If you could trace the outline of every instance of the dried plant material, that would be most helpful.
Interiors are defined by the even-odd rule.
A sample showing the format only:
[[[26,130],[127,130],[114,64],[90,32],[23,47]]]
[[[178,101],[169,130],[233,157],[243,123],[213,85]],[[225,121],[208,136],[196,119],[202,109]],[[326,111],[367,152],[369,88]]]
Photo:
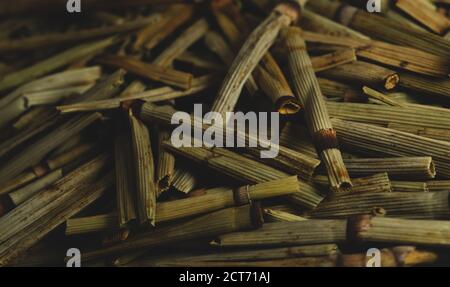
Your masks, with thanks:
[[[436,220],[423,220],[401,219],[380,217],[362,216],[357,216],[351,220],[351,238],[359,242],[388,242],[404,244],[417,244],[424,245],[447,246],[450,244],[448,231],[450,227],[448,221]]]
[[[184,89],[190,89],[193,77],[191,74],[175,70],[168,68],[164,68],[154,64],[145,63],[135,59],[128,57],[123,56],[105,55],[98,59],[98,62],[107,65],[123,68],[131,73],[133,73],[145,78],[156,81],[161,82],[166,84]]]
[[[423,156],[425,157],[408,157],[386,158],[361,158],[345,159],[344,162],[351,176],[356,176],[355,177],[368,175],[383,172],[387,172],[390,178],[417,179],[431,179],[435,177],[436,173],[434,164],[431,157]]]
[[[320,163],[318,160],[290,149],[282,146],[278,146],[278,156],[270,159],[260,159],[262,160],[284,170],[298,174],[301,178],[310,179],[314,171]],[[168,126],[170,125],[172,116],[176,111],[172,106],[156,106],[150,103],[146,103],[141,107],[140,114],[141,119],[149,122],[153,121]],[[253,154],[258,154],[262,151],[260,147],[246,147],[247,151]],[[241,136],[247,140],[251,137],[256,141],[255,135],[245,134],[240,134],[236,136]],[[212,126],[205,124],[201,127],[205,130],[207,128],[214,128]],[[225,127],[225,132],[232,132],[234,135],[234,131],[229,131],[230,127]],[[275,143],[269,143],[265,140],[266,146],[273,146]],[[191,123],[194,126],[198,120],[194,118]],[[260,138],[259,140],[260,144],[262,141]]]
[[[330,36],[349,37],[356,39],[368,39],[370,38],[358,32],[338,23],[331,20],[321,15],[308,10],[307,8],[302,11],[302,16],[300,20],[299,25],[302,29]]]
[[[319,85],[322,92],[325,97],[330,98],[336,98],[342,101],[347,102],[367,102],[367,97],[351,85],[345,84],[327,79],[323,78],[318,78]]]
[[[0,218],[0,225],[4,231],[0,238],[0,265],[4,266],[14,258],[25,251],[45,235],[63,222],[69,217],[73,215],[103,194],[103,193],[110,184],[109,176],[96,183],[92,184],[96,179],[107,163],[107,156],[103,155],[92,160],[64,177],[51,187],[37,194],[4,216]]]
[[[175,157],[170,153],[164,150],[162,146],[163,142],[170,138],[170,132],[167,130],[158,130],[158,154],[156,175],[156,179],[158,190],[157,196],[169,189],[175,179],[181,180],[182,185],[177,187],[182,187],[181,192],[188,190],[187,192],[193,189],[185,189],[186,185],[186,181],[189,188],[196,184],[194,179],[194,184],[192,184],[192,180],[183,180],[182,174],[177,174],[179,171],[175,172]]]
[[[386,68],[368,63],[366,62],[358,61],[353,63],[341,65],[336,67],[332,69],[329,69],[320,73],[321,76],[327,78],[334,80],[347,82],[354,83],[356,82],[371,86],[378,86],[382,87],[387,90],[391,90],[395,88],[399,84],[400,79],[397,73],[393,71]]]
[[[68,120],[60,125],[51,132],[35,142],[6,162],[0,167],[0,181],[3,183],[24,171],[25,169],[38,164],[46,155],[50,151],[71,137],[76,134],[89,125],[100,118],[100,114],[94,113],[93,114],[81,115],[76,116]]]
[[[330,69],[336,67],[340,65],[351,63],[356,61],[356,55],[354,50],[348,49],[342,49],[344,50],[339,50],[335,52],[321,56],[311,58],[311,62],[314,70],[316,73]]]
[[[364,59],[399,69],[430,76],[439,77],[447,77],[449,73],[449,62],[450,60],[448,56],[438,56],[422,50],[405,46],[392,44],[374,40],[354,39],[346,37],[337,37],[303,31],[303,37],[307,42],[315,44],[324,44],[330,46],[336,46],[339,48],[345,47],[354,49],[356,54],[359,58]]]
[[[428,5],[427,6],[426,1],[399,0],[394,3],[398,8],[409,15],[422,24],[427,27],[434,32],[438,34],[442,34],[447,31],[450,27],[450,19],[439,13]]]
[[[62,170],[58,169],[40,178],[28,185],[12,192],[8,194],[12,201],[16,206],[19,205],[34,195],[41,190],[52,184],[58,180],[62,177]]]
[[[333,243],[339,243],[346,240],[346,226],[347,222],[344,220],[319,220],[314,219],[297,222],[281,222],[264,224],[263,227],[257,230],[248,232],[241,232],[231,233],[220,236],[210,244],[219,247],[256,247],[269,246],[274,247]]]
[[[160,21],[161,15],[157,14],[145,18],[127,22],[119,25],[105,26],[75,31],[70,31],[62,34],[60,33],[40,35],[18,40],[4,42],[0,43],[0,52],[19,51],[27,51],[40,48],[60,45],[98,38],[130,31],[138,29],[146,25],[151,25]]]
[[[135,176],[137,195],[137,200],[136,204],[138,217],[141,224],[145,223],[149,223],[154,226],[156,221],[156,201],[157,189],[154,180],[155,175],[154,170],[154,165],[149,132],[146,126],[141,121],[131,114],[129,116],[132,135],[132,144],[134,157],[135,171]]]
[[[428,192],[430,191],[426,182],[405,181],[391,181],[392,188],[394,192]]]
[[[135,49],[139,48],[142,44],[146,49],[150,50],[157,46],[157,45],[171,34],[179,27],[192,18],[193,14],[193,7],[190,5],[173,5],[163,14],[163,18],[161,22],[158,22],[158,25],[152,25],[142,31],[138,36],[135,43]]]
[[[132,140],[131,133],[128,128],[128,126],[123,123],[118,123],[119,126],[115,136],[114,146],[115,166],[116,183],[117,203],[118,225],[122,227],[126,226],[131,221],[137,218],[136,189],[133,158]]]
[[[345,192],[335,193],[326,198],[332,198],[345,195],[366,192],[374,193],[383,192],[392,192],[391,182],[386,172],[374,174],[366,177],[353,178],[352,181],[353,185],[351,189]],[[327,187],[329,187],[329,182],[327,176],[316,175],[313,180],[315,184]]]
[[[54,170],[60,168],[77,159],[93,151],[97,146],[92,143],[80,143],[66,151],[63,151],[59,154],[51,156],[46,160],[46,164],[50,170]]]
[[[391,129],[397,130],[405,132],[414,134],[425,137],[443,141],[447,141],[450,142],[450,131],[446,129],[438,129],[434,128],[422,127],[414,125],[407,124],[393,123],[389,123],[387,127]]]
[[[186,90],[181,90],[166,86],[145,91],[136,92],[123,97],[118,97],[104,100],[92,101],[57,106],[57,109],[62,113],[84,112],[89,111],[95,111],[118,108],[124,105],[129,105],[130,102],[137,100],[142,100],[146,102],[159,102],[166,101],[193,95],[203,91],[217,84],[217,79],[216,75],[207,75],[192,79],[192,87]]]
[[[107,47],[115,43],[117,39],[113,37],[102,40],[85,44],[72,48],[54,56],[40,62],[39,62],[32,66],[16,72],[7,75],[0,80],[0,91],[5,91],[18,86],[48,73],[86,56],[98,53]]]
[[[450,43],[441,37],[432,33],[418,29],[394,20],[386,18],[375,13],[369,13],[344,3],[334,2],[327,0],[308,1],[307,8],[328,18],[333,19],[340,23],[368,36],[396,44],[416,48],[439,56],[448,57],[448,52],[450,48]]]
[[[224,262],[242,262],[257,263],[254,261],[277,260],[291,258],[298,258],[322,256],[333,255],[337,254],[339,251],[337,244],[319,244],[317,245],[310,245],[279,248],[271,248],[251,250],[219,252],[206,255],[192,256],[188,256],[182,259],[182,262],[188,265],[188,262],[195,262],[209,264],[207,263]]]
[[[269,209],[271,208],[265,208],[264,211],[264,215],[266,219],[270,222],[280,222],[278,221],[285,222],[295,222],[307,220],[306,218],[293,214],[284,211]]]
[[[336,192],[351,187],[351,181],[342,159],[335,133],[331,124],[323,96],[320,89],[319,84],[312,68],[311,60],[306,52],[306,45],[300,34],[299,28],[288,28],[283,31],[283,38],[284,44],[288,51],[288,65],[297,98],[305,109],[305,117],[309,130],[313,137],[316,148],[326,167],[331,186]]]
[[[390,217],[402,218],[431,219],[440,219],[447,218],[449,213],[448,192],[440,192],[436,193],[430,192],[383,192],[379,193],[365,192],[360,193],[345,195],[324,201],[313,211],[309,215],[314,218],[344,218],[352,215],[365,214],[377,214],[381,211],[383,215]]]
[[[430,192],[435,192],[446,191],[450,190],[450,180],[434,180],[432,181],[427,181],[426,183],[428,188]]]
[[[275,106],[275,110],[279,112],[282,115],[292,115],[298,113],[301,108],[280,68],[270,53],[266,53],[263,57],[260,64],[254,72],[258,85],[265,94],[271,99]]]
[[[393,123],[398,124],[403,124],[414,125],[426,128],[450,129],[450,110],[438,108],[436,109],[431,109],[427,106],[419,105],[408,105],[404,107],[398,107],[383,105],[352,103],[342,103],[326,102],[327,108],[331,116],[339,119],[386,126]]]
[[[298,11],[292,6],[284,4],[279,4],[273,11],[250,35],[235,58],[212,106],[212,111],[223,113],[229,111],[233,111],[239,97],[244,84],[248,79],[250,75],[260,60],[268,50],[273,43],[278,33],[283,26],[287,26],[298,17]],[[293,18],[289,15],[295,15]]]
[[[101,68],[97,65],[92,67],[70,70],[54,74],[26,83],[4,97],[0,98],[0,106],[3,106],[26,94],[32,94],[42,92],[46,92],[65,88],[91,84],[100,78],[101,74]]]
[[[134,237],[130,237],[126,242],[109,247],[90,252],[85,253],[85,260],[90,260],[107,256],[113,254],[118,254],[144,248],[153,248],[170,243],[174,243],[191,239],[203,238],[240,230],[250,229],[261,226],[261,211],[256,207],[252,209],[248,204],[243,206],[224,209],[208,214],[185,223],[180,223],[140,234]]]
[[[288,176],[288,174],[275,169],[253,160],[224,149],[216,149],[212,150],[205,148],[198,148],[194,149],[181,147],[177,148],[173,146],[169,143],[165,143],[165,147],[176,153],[187,157],[195,161],[206,164],[209,167],[223,173],[242,181],[250,183],[258,183],[283,178]],[[312,186],[305,182],[301,182],[299,192],[292,195],[291,196],[295,202],[308,208],[314,208],[324,197]],[[247,167],[253,166],[252,171]]]
[[[365,151],[370,151],[373,153],[396,156],[432,156],[436,169],[436,176],[450,177],[450,165],[447,153],[450,147],[450,143],[439,141],[418,136],[411,134],[376,126],[334,119],[332,121],[336,129],[338,137],[343,144]]]
[[[445,99],[449,97],[450,93],[450,79],[441,79],[427,78],[419,77],[415,75],[406,73],[403,73],[399,76],[401,77],[400,86],[408,90],[421,94],[434,96]]]
[[[191,172],[187,170],[183,169],[177,169],[174,174],[173,178],[172,187],[176,190],[187,194],[188,193],[193,190],[194,190],[197,185],[198,182],[196,176]]]
[[[382,93],[368,87],[364,86],[363,89],[364,94],[370,99],[373,99],[379,101],[384,104],[391,106],[404,107],[404,105],[390,98]]]
[[[154,64],[164,67],[170,66],[173,60],[174,60],[186,50],[186,49],[205,35],[209,28],[208,22],[204,19],[200,19],[187,29],[167,48],[153,61],[153,65]]]
[[[108,231],[114,229],[120,229],[117,220],[117,214],[105,214],[103,215],[98,215],[86,217],[76,218],[78,217],[71,218],[66,221],[66,226],[65,233],[66,235],[83,234],[94,232]]]

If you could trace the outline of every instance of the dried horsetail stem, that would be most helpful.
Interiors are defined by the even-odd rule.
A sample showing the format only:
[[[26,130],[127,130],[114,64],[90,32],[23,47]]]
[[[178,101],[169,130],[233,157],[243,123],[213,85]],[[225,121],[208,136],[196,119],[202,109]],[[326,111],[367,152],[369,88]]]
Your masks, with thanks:
[[[405,181],[391,181],[392,188],[394,192],[429,192],[430,190],[426,182]]]
[[[396,72],[383,67],[361,61],[357,61],[352,63],[338,66],[332,69],[329,69],[320,73],[320,76],[334,80],[335,80],[353,83],[363,83],[370,86],[381,86],[387,90],[391,90],[398,86],[400,79]]]
[[[7,104],[20,97],[24,94],[31,93],[44,92],[50,90],[54,90],[59,88],[63,88],[69,86],[78,86],[88,84],[94,82],[100,78],[102,72],[101,67],[97,66],[91,67],[72,70],[69,70],[62,72],[43,77],[23,85],[18,88],[12,92],[5,96],[0,99],[0,106],[2,107]]]
[[[341,196],[328,200],[324,201],[313,211],[309,215],[314,218],[344,218],[352,215],[365,214],[372,214],[376,215],[380,213],[388,217],[426,219],[443,219],[448,218],[450,210],[449,205],[449,192],[427,193],[421,192],[417,193],[393,192],[385,192],[381,193],[364,193],[352,194]]]
[[[93,114],[79,115],[72,118],[60,125],[51,132],[30,145],[23,151],[4,163],[0,169],[0,180],[2,183],[10,179],[24,171],[27,168],[37,164],[46,156],[46,154],[72,136],[76,134],[100,118],[100,114],[94,112]]]
[[[338,82],[323,78],[318,78],[319,85],[323,95],[329,98],[337,98],[346,102],[367,102],[367,98],[360,92],[355,88],[349,85]]]
[[[103,81],[94,86],[84,93],[79,96],[73,97],[66,100],[65,104],[75,103],[87,101],[87,100],[92,101],[99,100],[112,97],[113,95],[117,93],[124,82],[124,78],[127,72],[123,69],[119,69],[110,75]]]
[[[185,23],[192,18],[193,14],[193,9],[191,5],[174,5],[172,9],[166,12],[174,11],[170,18],[163,19],[163,24],[159,29],[153,30],[151,37],[147,36],[143,44],[145,49],[150,50],[157,46],[157,45],[171,34],[179,27]],[[136,43],[140,43],[137,40]]]
[[[135,170],[137,197],[137,213],[140,223],[149,223],[154,226],[156,221],[156,200],[157,188],[154,181],[155,174],[154,173],[154,165],[149,133],[147,127],[138,119],[130,113],[129,117],[132,134],[132,144],[135,163]]]
[[[410,124],[393,123],[389,123],[387,127],[391,129],[397,130],[409,133],[415,134],[421,136],[438,140],[450,142],[450,131],[446,129],[441,129],[425,127],[421,127],[416,125]]]
[[[428,188],[430,192],[435,192],[446,191],[450,190],[450,180],[433,180],[431,181],[427,181],[426,183]]]
[[[161,102],[189,96],[197,94],[217,84],[217,78],[215,74],[197,77],[193,79],[191,88],[185,90],[181,90],[166,86],[145,91],[140,90],[127,96],[122,97],[118,97],[102,100],[84,102],[57,106],[57,109],[62,113],[68,113],[105,110],[110,109],[115,109],[121,107],[130,107],[135,100],[142,100],[146,102]]]
[[[278,4],[271,13],[250,35],[235,58],[232,64],[213,104],[211,110],[222,114],[226,112],[233,111],[241,92],[243,86],[260,60],[268,50],[275,40],[281,28],[297,21],[301,9],[307,1],[305,0],[288,1]]]
[[[232,48],[228,46],[224,38],[219,34],[213,31],[209,31],[205,37],[205,43],[209,49],[219,56],[223,62],[230,66],[232,65],[235,57],[235,51],[238,52],[244,39],[242,34],[234,22],[222,12],[212,6],[212,11],[215,17],[218,24],[221,28],[223,32],[232,46]],[[245,87],[252,97],[259,89],[253,75],[249,75],[249,77],[245,83]],[[245,25],[241,28],[247,29],[249,25]],[[242,17],[240,17],[236,20],[242,21]],[[212,4],[217,3],[217,1]]]
[[[5,91],[20,85],[57,69],[86,56],[95,54],[110,46],[116,42],[116,38],[113,37],[102,40],[85,44],[72,48],[27,68],[7,75],[0,80],[0,91]]]
[[[118,222],[114,222],[119,225],[117,226],[124,227],[131,221],[137,218],[136,189],[133,158],[132,137],[127,125],[119,122],[115,137],[114,144],[115,166],[116,185]]]
[[[334,129],[333,129],[318,82],[313,70],[310,58],[306,51],[306,45],[300,34],[301,31],[297,28],[286,28],[283,32],[284,44],[288,51],[288,63],[289,69],[294,86],[294,91],[300,102],[305,108],[305,115],[308,128],[314,139],[316,147],[327,169],[331,187],[336,191],[351,187],[351,181],[342,159]]]
[[[413,74],[405,73],[400,74],[401,79],[400,84],[401,87],[411,91],[420,93],[421,94],[434,96],[445,99],[449,98],[450,92],[450,79],[443,79],[427,78],[419,77]]]
[[[166,49],[153,61],[153,65],[154,64],[164,67],[170,66],[173,61],[180,55],[190,46],[205,35],[209,28],[208,22],[204,19],[200,19],[187,29]]]
[[[98,62],[107,65],[124,68],[126,70],[130,72],[149,79],[155,81],[159,81],[163,83],[184,89],[188,89],[191,87],[192,81],[193,76],[191,74],[167,68],[161,67],[155,64],[144,63],[138,60],[129,57],[121,56],[109,55],[105,55],[98,59]]]
[[[116,214],[102,214],[104,215],[99,215],[84,217],[75,217],[71,218],[66,221],[66,225],[65,234],[67,235],[84,234],[93,232],[97,232],[108,231],[120,228],[118,224],[118,219]]]
[[[386,172],[360,178],[352,178],[353,187],[349,191],[331,194],[329,197],[335,197],[343,195],[354,194],[365,192],[373,193],[384,192],[392,192],[393,189],[391,185],[391,182]],[[329,179],[325,176],[318,175],[314,177],[313,182],[318,185],[329,187]]]
[[[424,220],[402,219],[379,217],[375,217],[364,215],[349,219],[349,240],[354,240],[358,242],[385,242],[405,244],[436,245],[434,246],[450,246],[449,237],[450,222],[439,220]]]
[[[177,168],[175,171],[173,179],[172,186],[174,189],[178,191],[186,194],[194,190],[198,183],[198,181],[195,175],[191,172],[189,170]],[[161,148],[163,148],[162,143],[163,145],[163,141],[161,144]]]
[[[252,88],[253,80],[254,79],[265,95],[268,96],[275,106],[275,110],[284,115],[289,115],[296,114],[301,108],[294,95],[283,73],[278,64],[271,54],[268,51],[262,58],[260,64],[256,66],[253,74],[253,78],[250,75],[246,85],[250,92],[253,92]],[[214,11],[219,24],[235,48],[240,47],[243,41],[244,37],[249,35],[250,33],[246,19],[237,11],[234,5],[230,5],[229,9],[233,19],[230,19],[222,15],[220,11]],[[223,47],[219,51],[225,52]],[[217,48],[218,44],[212,46]],[[215,40],[221,40],[216,38]]]
[[[290,213],[284,211],[276,210],[268,208],[264,208],[264,216],[266,221],[273,222],[295,222],[307,220],[306,218]]]
[[[43,189],[49,186],[58,180],[63,176],[61,169],[57,169],[29,184],[19,189],[9,193],[9,198],[10,197],[12,201],[16,206],[19,205],[30,198],[38,192]]]
[[[175,170],[175,157],[170,153],[164,150],[162,146],[162,143],[170,138],[170,132],[167,130],[158,130],[158,153],[156,175],[156,181],[158,189],[157,196],[166,191],[167,191],[172,184],[176,177]]]
[[[417,179],[431,179],[435,177],[436,173],[433,161],[431,157],[427,157],[408,157],[386,158],[363,158],[345,159],[344,162],[351,176],[362,176],[382,172],[387,172],[390,178]]]
[[[301,108],[291,89],[280,68],[270,53],[266,53],[263,57],[259,66],[255,70],[254,74],[258,84],[262,91],[271,99],[275,106],[275,110],[279,112],[282,115],[289,115],[296,114]]]
[[[219,236],[216,240],[211,243],[213,246],[222,247],[256,247],[269,246],[274,247],[289,246],[317,244],[340,243],[346,241],[346,234],[347,224],[346,220],[322,220],[313,219],[297,222],[287,222],[267,223],[261,228],[255,231],[231,233]]]
[[[293,193],[298,192],[300,185],[295,175],[285,178],[261,183],[249,186],[244,186],[234,189],[221,190],[220,192],[213,192],[214,190],[207,190],[205,195],[198,196],[166,202],[161,202],[156,205],[156,213],[157,223],[177,220],[190,217],[196,215],[205,214],[225,208],[246,205],[258,201],[269,198],[287,195]],[[117,215],[112,214],[87,217],[75,218],[70,220],[67,225],[66,234],[78,234],[94,232],[99,232],[105,230],[112,230],[117,228]]]
[[[335,19],[340,23],[358,31],[368,36],[396,44],[411,47],[437,55],[448,58],[448,51],[450,48],[449,42],[439,36],[429,32],[420,30],[387,18],[360,10],[344,3],[334,2],[327,0],[310,1],[306,7],[313,11],[334,20]]]
[[[296,177],[292,176],[276,180],[261,183],[249,186],[243,186],[232,190],[228,190],[221,192],[212,192],[203,196],[199,196],[157,204],[157,212],[158,220],[163,221],[173,220],[203,213],[211,212],[215,210],[232,206],[240,206],[264,199],[291,194],[299,191],[300,185]]]
[[[352,103],[341,103],[327,102],[326,105],[330,115],[335,118],[352,121],[377,125],[381,125],[386,126],[392,123],[404,124],[420,126],[425,128],[450,129],[450,109],[430,109],[429,106],[417,105],[410,105],[403,107],[398,107],[383,105]]]
[[[148,17],[127,22],[123,24],[92,28],[82,30],[70,31],[62,34],[58,33],[34,36],[23,39],[11,41],[6,41],[0,44],[0,52],[4,53],[12,51],[27,51],[41,48],[73,43],[100,37],[105,37],[114,34],[118,34],[138,29],[146,25],[151,25],[160,21],[162,15],[156,14]]]
[[[86,145],[82,144],[74,148],[57,156],[51,157],[43,164],[36,166],[32,167],[31,171],[26,171],[0,185],[0,194],[8,193],[25,185],[30,183],[35,180],[46,175],[50,172],[66,165],[78,158],[86,155],[86,153],[92,150],[93,146],[88,144]]]
[[[311,58],[311,62],[314,70],[316,73],[330,69],[345,64],[351,63],[356,61],[356,55],[354,50],[350,49],[342,49],[344,50],[339,50],[335,52],[321,56]]]
[[[185,223],[180,223],[170,226],[160,228],[131,237],[126,241],[113,246],[85,253],[84,260],[90,260],[114,254],[119,254],[130,251],[146,248],[152,248],[163,245],[193,239],[201,238],[240,230],[244,230],[257,228],[262,225],[262,216],[260,207],[256,206],[244,205],[245,206],[228,208],[205,215]]]
[[[97,145],[94,143],[79,143],[74,147],[68,150],[56,155],[52,156],[46,160],[46,164],[50,170],[54,170],[60,168],[81,157],[96,149]]]
[[[330,36],[349,37],[356,39],[369,39],[368,37],[358,32],[338,23],[331,20],[319,14],[313,12],[307,9],[302,12],[302,16],[299,22],[299,25],[302,29]]]
[[[382,103],[386,105],[400,107],[404,107],[405,105],[394,100],[393,100],[389,97],[378,91],[366,86],[365,85],[362,89],[364,93],[368,98]]]
[[[339,140],[345,145],[351,147],[355,147],[359,150],[386,155],[399,156],[431,156],[436,166],[436,175],[447,178],[450,178],[450,163],[448,159],[447,152],[450,147],[450,143],[439,141],[418,136],[411,134],[376,126],[334,119],[332,121],[337,133]]]
[[[4,231],[0,238],[0,265],[5,265],[14,257],[25,250],[47,233],[67,219],[67,213],[70,213],[69,217],[74,214],[72,208],[79,206],[84,207],[88,203],[92,202],[94,198],[98,198],[105,189],[109,181],[104,181],[99,188],[94,188],[90,185],[101,173],[108,162],[108,156],[101,155],[78,168],[60,180],[54,185],[39,193],[4,216],[0,218],[0,225]],[[61,218],[59,214],[63,215]]]
[[[315,170],[320,163],[318,160],[283,146],[278,146],[278,156],[272,159],[262,160],[272,165],[297,175],[306,180],[310,179]],[[170,125],[171,119],[176,110],[170,106],[156,106],[150,103],[145,103],[140,110],[139,115],[142,120],[148,122],[156,122],[167,126]],[[260,148],[246,147],[247,151],[253,154],[260,154]],[[247,138],[251,135],[238,135]],[[191,123],[193,126],[196,119],[193,119]],[[210,126],[204,124],[203,129],[204,129]],[[226,131],[228,132],[228,127]],[[261,139],[259,139],[260,143]]]
[[[320,244],[316,245],[310,245],[281,248],[258,249],[254,250],[245,250],[237,252],[235,251],[223,252],[197,256],[187,257],[182,260],[197,262],[231,262],[254,261],[273,260],[277,259],[296,258],[311,257],[333,255],[339,252],[338,246],[335,244]]]
[[[336,46],[339,48],[344,47],[355,49],[356,54],[360,59],[364,59],[381,64],[423,75],[444,78],[448,77],[449,69],[449,57],[439,56],[414,48],[378,41],[361,39],[357,40],[346,37],[338,37],[325,35],[303,31],[303,36],[306,41],[310,43],[321,44]]]
[[[398,0],[395,4],[399,9],[406,13],[425,26],[434,32],[442,35],[450,29],[450,19],[439,13],[424,2],[420,1],[402,0]]]
[[[177,148],[166,142],[165,147],[176,153],[198,162],[206,164],[208,167],[221,172],[239,180],[251,183],[258,183],[287,177],[289,174],[280,171],[268,166],[230,151],[223,149],[216,149],[212,150],[205,148],[198,148],[194,149],[181,147]],[[290,199],[296,203],[309,208],[314,208],[324,197],[311,185],[305,182],[300,181],[300,191],[289,196]],[[247,169],[250,166],[254,166],[252,170]]]

